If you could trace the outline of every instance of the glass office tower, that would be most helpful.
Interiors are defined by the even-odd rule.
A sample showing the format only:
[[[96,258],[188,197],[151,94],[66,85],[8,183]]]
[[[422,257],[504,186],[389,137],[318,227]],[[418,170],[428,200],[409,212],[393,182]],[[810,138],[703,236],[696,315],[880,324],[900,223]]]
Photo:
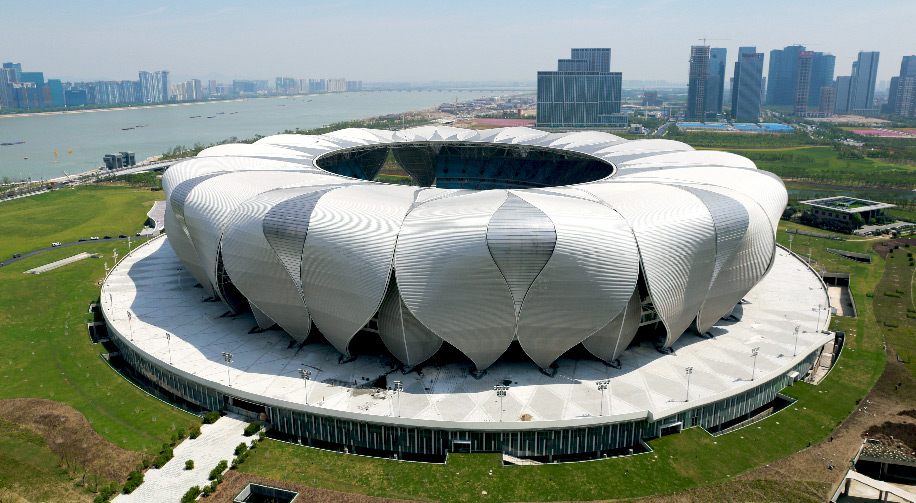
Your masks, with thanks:
[[[621,72],[610,72],[610,48],[572,49],[571,59],[558,59],[558,71],[539,71],[537,75],[537,126],[549,128],[609,128],[626,127],[628,123],[626,114],[621,114],[621,96],[622,76]]]

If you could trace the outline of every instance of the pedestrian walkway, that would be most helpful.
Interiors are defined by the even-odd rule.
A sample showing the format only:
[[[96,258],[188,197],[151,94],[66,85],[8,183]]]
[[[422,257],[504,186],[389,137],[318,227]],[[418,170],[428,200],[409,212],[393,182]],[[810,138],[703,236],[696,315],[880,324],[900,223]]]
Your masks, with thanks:
[[[239,443],[244,442],[249,445],[257,437],[244,437],[243,432],[248,423],[237,416],[224,416],[214,423],[201,426],[201,435],[195,439],[187,439],[174,448],[174,457],[160,469],[150,469],[145,473],[144,482],[131,494],[118,496],[113,501],[120,503],[142,502],[159,503],[169,503],[178,502],[188,489],[193,486],[203,486],[209,484],[208,474],[221,460],[225,460],[231,464],[235,448]],[[194,469],[185,471],[185,462],[190,459],[194,461]]]

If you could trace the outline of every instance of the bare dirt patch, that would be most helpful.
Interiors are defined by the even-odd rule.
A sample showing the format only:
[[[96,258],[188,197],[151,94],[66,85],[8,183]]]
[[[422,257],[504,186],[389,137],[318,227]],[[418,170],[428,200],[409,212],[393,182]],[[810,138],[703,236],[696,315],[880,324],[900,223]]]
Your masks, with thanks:
[[[60,458],[62,466],[68,471],[82,477],[82,482],[92,487],[105,481],[124,481],[129,473],[139,465],[143,457],[141,453],[126,450],[116,446],[100,436],[82,414],[68,405],[58,402],[42,399],[18,398],[0,401],[0,418],[17,424],[43,437],[51,450]]]

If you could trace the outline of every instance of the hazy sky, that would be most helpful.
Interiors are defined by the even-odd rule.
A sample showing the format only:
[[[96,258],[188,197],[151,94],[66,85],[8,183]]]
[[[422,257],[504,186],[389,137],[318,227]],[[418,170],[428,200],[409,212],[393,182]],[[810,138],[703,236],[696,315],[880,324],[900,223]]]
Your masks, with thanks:
[[[836,1],[786,0],[568,2],[564,1],[347,1],[321,2],[187,0],[178,2],[0,0],[0,61],[22,62],[24,70],[44,71],[46,78],[81,79],[136,79],[138,69],[169,69],[174,81],[192,78],[344,77],[372,81],[469,80],[534,80],[536,70],[554,69],[558,58],[568,57],[570,47],[612,47],[612,71],[622,71],[625,80],[687,81],[689,46],[706,35],[709,45],[728,48],[728,74],[739,45],[755,45],[769,57],[768,50],[802,42],[810,49],[837,55],[836,75],[847,75],[858,50],[880,50],[879,81],[898,73],[902,55],[916,53],[916,0]]]

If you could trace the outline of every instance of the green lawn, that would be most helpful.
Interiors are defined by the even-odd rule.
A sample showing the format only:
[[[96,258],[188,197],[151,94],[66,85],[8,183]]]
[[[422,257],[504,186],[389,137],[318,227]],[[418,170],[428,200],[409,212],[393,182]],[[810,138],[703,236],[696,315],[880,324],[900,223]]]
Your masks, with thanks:
[[[62,189],[39,195],[0,203],[0,257],[7,259],[13,254],[49,246],[51,242],[68,242],[92,236],[117,235],[124,234],[132,236],[141,229],[153,201],[163,198],[162,193],[145,190],[131,190],[114,186],[87,186],[71,189]]]
[[[907,248],[903,247],[897,249],[887,257],[887,273],[874,292],[874,301],[877,320],[882,326],[889,343],[903,360],[909,363],[908,370],[916,377],[916,343],[916,303],[914,297],[916,274],[912,259],[916,254],[916,247],[912,246]]]
[[[834,318],[833,328],[849,329],[848,344],[838,365],[821,385],[796,384],[785,392],[799,400],[795,405],[755,425],[715,438],[696,428],[650,442],[653,453],[590,462],[521,467],[503,467],[495,454],[452,455],[445,465],[410,463],[351,456],[268,440],[262,443],[241,468],[243,472],[329,489],[380,496],[451,501],[478,501],[485,490],[489,499],[495,501],[530,500],[534,501],[627,498],[675,492],[728,480],[749,469],[787,456],[824,439],[855,409],[856,401],[866,394],[881,374],[885,363],[881,334],[877,327],[867,293],[875,287],[883,272],[883,261],[877,256],[872,265],[860,264],[823,252],[825,246],[867,252],[871,242],[839,242],[796,235],[794,248],[812,246],[812,256],[833,271],[848,270],[854,274],[853,292],[861,315],[856,319]],[[764,485],[762,490],[780,491],[780,487]],[[779,241],[785,243],[788,235],[781,229]]]
[[[92,345],[87,334],[88,304],[98,298],[98,282],[105,276],[104,264],[114,265],[113,249],[122,257],[127,251],[127,242],[92,242],[72,247],[52,250],[0,268],[0,399],[19,397],[50,399],[68,404],[83,414],[100,435],[122,448],[153,453],[178,429],[187,429],[200,419],[152,398],[116,374],[99,355],[105,351],[100,345]],[[13,240],[17,250],[26,251],[53,238],[63,241],[81,236],[134,232],[139,229],[152,202],[160,193],[113,187],[84,187],[0,204],[3,239],[0,248],[9,251]],[[22,274],[25,270],[85,251],[102,254],[101,258],[86,259],[40,275]],[[19,442],[16,456],[33,456],[37,462],[43,459],[43,450],[28,447],[36,443],[11,437],[7,442]],[[0,481],[17,473],[16,465],[0,461]],[[35,469],[36,477],[56,485],[59,479]]]

